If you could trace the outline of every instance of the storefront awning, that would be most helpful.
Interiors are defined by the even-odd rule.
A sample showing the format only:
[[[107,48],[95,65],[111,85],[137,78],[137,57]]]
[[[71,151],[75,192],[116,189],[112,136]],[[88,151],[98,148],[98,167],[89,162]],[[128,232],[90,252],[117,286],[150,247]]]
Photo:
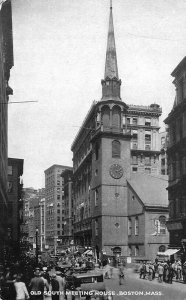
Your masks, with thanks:
[[[179,251],[181,250],[179,249],[169,249],[164,252],[158,252],[157,255],[160,256],[169,256],[173,255]]]

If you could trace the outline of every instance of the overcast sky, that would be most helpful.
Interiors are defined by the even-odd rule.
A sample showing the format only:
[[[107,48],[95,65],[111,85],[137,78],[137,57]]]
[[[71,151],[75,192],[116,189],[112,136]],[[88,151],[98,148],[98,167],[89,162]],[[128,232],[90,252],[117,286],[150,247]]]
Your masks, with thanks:
[[[104,71],[109,13],[109,0],[12,0],[13,16],[14,66],[11,71],[10,85],[14,91],[14,95],[10,97],[10,101],[38,101],[37,103],[9,104],[9,157],[20,158],[24,159],[24,187],[32,186],[36,188],[44,187],[44,170],[54,164],[68,165],[72,167],[72,153],[70,149],[75,136],[91,105],[93,100],[101,100],[101,81]],[[173,78],[169,75],[186,54],[186,0],[113,0],[113,13],[119,76],[122,81],[121,94],[122,100],[128,104],[143,105],[149,105],[155,102],[162,107],[163,112],[160,122],[162,127],[163,121],[172,108],[175,95],[175,88],[172,83]]]

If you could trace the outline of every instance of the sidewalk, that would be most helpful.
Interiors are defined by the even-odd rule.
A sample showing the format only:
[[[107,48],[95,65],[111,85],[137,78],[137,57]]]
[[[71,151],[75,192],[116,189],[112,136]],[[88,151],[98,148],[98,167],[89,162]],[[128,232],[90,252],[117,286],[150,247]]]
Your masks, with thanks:
[[[134,272],[133,269],[129,268],[127,269],[126,267],[125,272],[125,277],[127,281],[127,277],[134,278],[137,280],[142,281],[144,281],[144,285],[147,280],[149,284],[150,283],[154,285],[162,285],[170,288],[176,290],[174,289],[180,290],[181,288],[181,290],[186,292],[186,284],[183,284],[183,281],[176,281],[176,279],[173,279],[173,283],[171,284],[163,282],[161,283],[159,282],[157,277],[151,281],[147,279],[143,279],[139,278],[139,273]],[[113,270],[113,278],[115,277],[116,279],[118,270],[115,267]]]

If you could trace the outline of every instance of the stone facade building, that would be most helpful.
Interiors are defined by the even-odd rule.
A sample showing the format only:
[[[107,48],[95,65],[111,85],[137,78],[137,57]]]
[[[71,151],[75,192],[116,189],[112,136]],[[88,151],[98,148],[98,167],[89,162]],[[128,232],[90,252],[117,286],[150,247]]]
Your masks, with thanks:
[[[163,175],[168,175],[168,171],[167,156],[168,139],[169,138],[168,135],[168,130],[166,127],[166,131],[162,132],[159,133],[160,143],[160,154],[159,158],[160,162],[160,174]]]
[[[0,9],[0,250],[5,246],[7,238],[7,217],[8,209],[7,182],[8,150],[7,143],[8,145],[8,140],[7,136],[8,132],[8,105],[9,95],[12,94],[12,90],[8,84],[10,76],[10,70],[13,65],[13,50],[12,27],[12,17],[11,0],[6,0],[8,1],[3,2]]]
[[[72,244],[74,244],[74,234],[73,230],[74,216],[74,211],[73,192],[73,171],[72,169],[70,170],[65,170],[62,174],[61,176],[64,178],[64,231],[63,244],[67,246],[69,246]]]
[[[169,135],[169,144],[167,149],[168,159],[169,184],[168,188],[169,200],[169,220],[167,223],[168,228],[170,232],[170,245],[177,247],[180,247],[185,244],[186,240],[186,56],[178,65],[171,74],[174,78],[173,82],[176,88],[176,95],[174,104],[172,109],[168,116],[164,122],[168,125]]]
[[[127,125],[130,130],[132,135],[131,144],[131,168],[132,172],[137,172],[158,175],[160,172],[159,155],[160,155],[159,132],[159,117],[161,116],[162,110],[158,104],[152,104],[149,106],[129,105],[127,112]]]
[[[61,176],[62,172],[67,169],[71,169],[71,167],[67,166],[58,165],[54,165],[45,170],[45,192],[46,214],[46,245],[55,253],[57,253],[57,247],[59,250],[62,246],[62,240],[64,233],[64,180]]]
[[[21,179],[21,177],[23,174],[23,167],[24,161],[23,159],[9,158],[8,159],[8,217],[7,221],[8,229],[7,228],[9,247],[12,248],[18,255],[20,248],[19,248],[21,237],[22,239],[21,232],[21,226],[23,222],[23,202],[22,191],[23,183]]]

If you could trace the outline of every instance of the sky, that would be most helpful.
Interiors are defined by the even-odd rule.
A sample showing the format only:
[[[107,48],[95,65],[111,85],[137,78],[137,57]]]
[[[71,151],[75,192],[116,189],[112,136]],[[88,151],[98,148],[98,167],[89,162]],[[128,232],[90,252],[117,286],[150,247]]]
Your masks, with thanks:
[[[24,187],[44,188],[44,170],[55,164],[72,166],[72,158],[71,145],[93,101],[101,100],[101,78],[103,80],[105,61],[109,13],[109,0],[12,0],[13,37],[14,51],[14,66],[11,71],[10,85],[13,89],[14,95],[10,97],[9,102],[24,101],[38,101],[29,103],[9,104],[9,124],[8,128],[9,144],[9,157],[24,159]],[[122,101],[128,104],[142,105],[159,104],[162,108],[163,113],[160,119],[161,131],[164,125],[163,121],[172,108],[175,95],[175,88],[172,83],[173,79],[170,74],[186,54],[186,0],[113,0],[113,15],[117,56],[119,76],[122,81],[121,92]]]

